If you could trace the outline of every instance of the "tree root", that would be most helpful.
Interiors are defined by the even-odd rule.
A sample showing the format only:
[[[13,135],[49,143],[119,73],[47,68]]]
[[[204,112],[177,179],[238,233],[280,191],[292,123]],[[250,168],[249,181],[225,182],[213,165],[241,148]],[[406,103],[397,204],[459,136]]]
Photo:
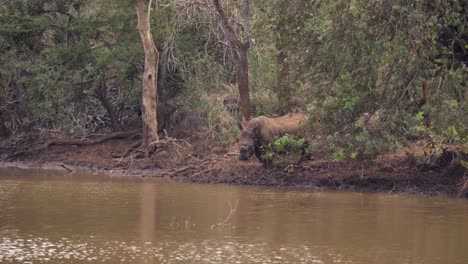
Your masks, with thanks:
[[[38,148],[37,150],[48,149],[52,146],[74,145],[81,146],[86,146],[98,144],[102,143],[109,140],[116,139],[124,139],[135,136],[141,133],[141,130],[133,130],[135,131],[121,132],[115,132],[107,134],[98,138],[92,139],[61,139],[51,140],[47,141],[44,145]]]
[[[168,145],[173,145],[179,148],[185,148],[177,142],[185,143],[188,147],[191,147],[191,144],[184,140],[177,139],[169,137],[166,132],[166,136],[158,141],[150,143],[150,147],[151,151],[147,154],[142,145],[142,140],[139,140],[129,146],[129,148],[123,152],[119,154],[116,153],[111,156],[114,158],[124,158],[129,156],[134,153],[138,153],[136,158],[140,158],[144,156],[148,156],[152,154],[155,154],[167,148]]]
[[[112,157],[115,158],[123,158],[128,156],[132,153],[137,149],[141,147],[142,143],[142,140],[138,140],[129,146],[129,148],[123,152],[119,154],[112,154]]]
[[[458,195],[460,197],[464,196],[468,196],[468,178],[464,177],[464,182],[461,187]]]

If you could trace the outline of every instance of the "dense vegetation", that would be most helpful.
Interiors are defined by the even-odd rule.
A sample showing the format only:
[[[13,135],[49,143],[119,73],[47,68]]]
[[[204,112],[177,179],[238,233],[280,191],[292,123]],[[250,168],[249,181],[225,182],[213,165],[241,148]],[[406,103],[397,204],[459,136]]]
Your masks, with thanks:
[[[238,37],[249,41],[248,54],[250,97],[253,116],[264,115],[272,116],[298,110],[308,113],[315,125],[312,147],[328,146],[335,160],[362,157],[372,157],[381,152],[395,149],[409,140],[426,138],[436,146],[447,143],[468,144],[468,1],[391,0],[333,1],[279,0],[270,1],[258,0],[250,2],[248,29],[241,10],[247,1],[221,1]],[[42,132],[57,130],[69,133],[89,133],[97,131],[120,131],[141,126],[140,107],[144,53],[137,29],[137,19],[134,2],[126,0],[23,0],[19,1],[3,1],[0,8],[0,137],[6,137],[21,133]],[[159,0],[152,13],[152,31],[159,53],[158,104],[159,126],[171,136],[189,138],[205,143],[209,142],[227,146],[235,142],[238,132],[235,125],[240,119],[239,108],[235,106],[239,95],[236,85],[238,72],[236,53],[225,38],[225,30],[210,1]]]

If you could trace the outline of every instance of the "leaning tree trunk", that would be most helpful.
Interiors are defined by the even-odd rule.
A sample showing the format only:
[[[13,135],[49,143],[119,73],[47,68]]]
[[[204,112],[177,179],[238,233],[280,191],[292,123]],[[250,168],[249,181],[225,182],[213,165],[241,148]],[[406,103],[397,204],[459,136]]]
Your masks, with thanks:
[[[242,122],[245,123],[249,122],[251,117],[251,111],[249,91],[249,87],[248,64],[248,46],[242,43],[239,48],[239,60],[238,83],[238,88],[240,95],[240,109],[242,116]]]
[[[223,33],[225,38],[233,52],[232,51],[234,60],[238,62],[238,76],[237,81],[240,98],[240,110],[242,117],[243,126],[251,120],[251,112],[249,89],[248,60],[248,50],[250,46],[249,21],[249,0],[244,0],[242,14],[243,25],[242,25],[245,36],[243,40],[239,38],[240,33],[238,35],[229,21],[219,0],[213,0],[213,6],[219,18],[220,24],[223,29]]]
[[[105,73],[102,73],[102,76],[99,78],[97,86],[95,92],[95,96],[101,103],[106,110],[109,116],[111,122],[112,130],[113,132],[120,131],[121,129],[120,123],[118,118],[117,117],[114,106],[113,105],[110,101],[107,95],[107,89]]]
[[[151,0],[149,2],[145,0],[137,0],[138,29],[139,31],[143,46],[145,55],[145,61],[143,81],[142,96],[143,139],[142,145],[146,150],[147,154],[152,151],[155,147],[153,143],[159,141],[157,121],[157,71],[159,55],[150,30],[150,16]]]
[[[289,64],[286,51],[281,49],[276,56],[277,66],[277,94],[279,105],[279,113],[281,116],[291,112],[290,97],[289,74]]]

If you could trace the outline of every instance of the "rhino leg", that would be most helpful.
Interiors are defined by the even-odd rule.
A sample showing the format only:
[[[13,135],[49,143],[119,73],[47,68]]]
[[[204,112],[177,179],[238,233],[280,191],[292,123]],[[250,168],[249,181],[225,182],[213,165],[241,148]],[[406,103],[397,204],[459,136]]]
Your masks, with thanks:
[[[258,142],[255,142],[254,147],[254,149],[255,155],[260,162],[263,162],[263,156],[265,152],[265,148],[264,145]]]
[[[268,169],[272,168],[273,167],[273,163],[271,159],[264,158],[264,156],[266,148],[264,144],[258,143],[260,144],[255,144],[255,155],[257,158],[262,164],[263,168]]]
[[[309,147],[309,143],[307,140],[301,147],[301,156],[299,160],[296,164],[297,165],[301,165],[302,163],[303,162],[311,159],[311,154],[307,152],[307,148]]]
[[[263,164],[263,168],[268,169],[274,168],[273,167],[273,163],[272,159],[263,159],[262,166]]]

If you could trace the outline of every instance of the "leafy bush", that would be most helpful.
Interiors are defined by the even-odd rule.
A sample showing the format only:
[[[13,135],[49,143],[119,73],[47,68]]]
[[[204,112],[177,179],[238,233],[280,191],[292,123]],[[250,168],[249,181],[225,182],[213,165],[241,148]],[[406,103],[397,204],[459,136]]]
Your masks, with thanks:
[[[299,137],[290,134],[286,134],[280,137],[279,137],[267,146],[264,154],[264,158],[272,159],[274,166],[280,168],[285,168],[296,165],[302,157],[307,140],[305,138]]]

